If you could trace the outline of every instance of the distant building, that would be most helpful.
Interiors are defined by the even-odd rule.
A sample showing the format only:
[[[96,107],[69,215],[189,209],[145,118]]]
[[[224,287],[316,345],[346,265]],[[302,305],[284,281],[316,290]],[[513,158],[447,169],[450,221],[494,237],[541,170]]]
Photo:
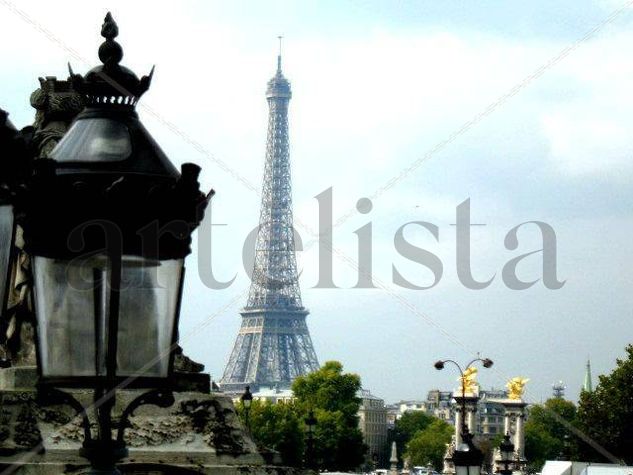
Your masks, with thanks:
[[[477,409],[478,421],[477,433],[483,435],[495,435],[504,432],[504,422],[505,410],[502,404],[491,401],[495,399],[503,399],[507,398],[507,391],[491,389],[489,390],[481,390]]]
[[[428,414],[452,424],[453,423],[454,415],[451,403],[453,396],[451,391],[442,391],[435,389],[428,392],[426,402],[425,402]]]
[[[442,391],[438,389],[428,391],[426,400],[405,400],[389,406],[389,419],[394,424],[404,413],[412,411],[423,411],[427,414],[440,419],[450,424],[454,424],[454,408],[452,391]],[[497,399],[503,399],[507,397],[507,391],[493,388],[479,391],[480,397],[477,408],[477,424],[476,433],[480,435],[495,435],[504,431],[504,409],[502,405],[492,400]]]
[[[257,400],[266,401],[275,404],[282,402],[289,402],[294,399],[294,395],[291,389],[285,388],[281,388],[278,386],[273,387],[262,387],[257,391],[253,393],[253,400]]]
[[[416,400],[410,400],[408,401],[401,401],[397,403],[401,415],[409,411],[427,411],[426,406],[424,401]]]
[[[294,400],[294,395],[291,389],[285,388],[280,388],[278,385],[273,387],[262,387],[257,391],[252,393],[253,400],[264,401],[274,404],[289,402]],[[238,403],[241,399],[241,394],[235,392],[232,397],[234,403]]]
[[[379,466],[385,465],[387,461],[387,442],[388,436],[387,409],[383,399],[373,395],[367,390],[361,389],[358,395],[361,399],[361,403],[358,414],[359,418],[359,427],[363,435],[365,444],[368,446],[368,462],[371,463],[375,455]]]
[[[390,404],[385,406],[387,411],[387,426],[389,431],[394,429],[396,420],[401,417],[400,408],[399,404]]]

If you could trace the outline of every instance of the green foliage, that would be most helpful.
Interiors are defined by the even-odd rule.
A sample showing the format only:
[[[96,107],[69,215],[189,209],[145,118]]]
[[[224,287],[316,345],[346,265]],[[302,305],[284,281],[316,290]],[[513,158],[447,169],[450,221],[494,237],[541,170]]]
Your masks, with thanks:
[[[253,438],[260,447],[271,449],[279,452],[285,465],[289,466],[300,467],[305,459],[306,441],[306,430],[304,422],[310,410],[313,410],[317,423],[314,429],[314,457],[320,469],[346,471],[354,470],[363,463],[366,450],[361,432],[358,427],[358,411],[361,401],[356,395],[361,386],[360,377],[354,374],[344,373],[341,363],[330,361],[318,370],[314,372],[296,379],[292,387],[295,398],[293,402],[275,404],[253,400],[248,413],[249,424]],[[246,413],[242,404],[238,402],[237,407],[241,419],[246,423]]]
[[[633,410],[633,344],[626,347],[627,359],[617,359],[616,368],[608,375],[600,375],[598,384],[592,393],[582,392],[578,412],[578,419],[581,430],[606,450],[629,465],[633,464]],[[586,460],[599,461],[608,461],[606,457],[588,444],[584,443],[580,446],[581,454]]]
[[[301,466],[304,452],[304,438],[303,423],[300,412],[295,403],[282,402],[275,404],[263,401],[253,400],[250,407],[248,416],[251,433],[257,444],[261,447],[279,452],[284,464],[288,466]],[[238,413],[243,421],[246,422],[246,414],[242,403],[237,404]]]
[[[450,441],[454,430],[452,426],[441,420],[427,416],[432,421],[424,428],[417,431],[406,445],[405,457],[409,458],[412,466],[421,465],[426,465],[431,462],[436,470],[441,470],[444,455],[446,450],[446,446]]]
[[[576,453],[575,443],[576,438],[565,423],[576,425],[576,407],[573,402],[558,398],[553,398],[546,401],[544,405],[535,405],[530,408],[529,417],[525,425],[525,453],[532,469],[539,471],[546,460],[555,460],[561,453],[567,452],[571,456]],[[570,446],[565,448],[565,439]]]
[[[367,447],[363,444],[363,436],[357,426],[350,426],[346,421],[346,417],[339,411],[333,411],[316,410],[315,414],[317,421],[314,432],[314,441],[315,459],[319,468],[329,471],[353,471],[363,463]]]
[[[421,431],[428,427],[434,420],[435,418],[422,411],[407,411],[395,422],[395,426],[392,433],[391,440],[396,442],[397,448],[397,452],[402,460],[408,442],[412,439],[416,432]]]
[[[339,412],[350,422],[358,423],[358,411],[361,400],[356,396],[361,387],[360,377],[355,374],[343,373],[342,363],[335,361],[328,361],[318,370],[295,379],[292,387],[296,400],[306,407],[318,408],[330,412]]]
[[[310,409],[314,410],[317,423],[314,429],[315,457],[318,467],[330,471],[345,471],[354,470],[363,463],[366,450],[361,432],[358,427],[358,412],[361,400],[356,396],[361,387],[360,377],[356,374],[344,373],[341,363],[334,361],[328,361],[318,370],[307,375],[299,377],[294,381],[292,388],[296,399],[296,403],[305,417]]]

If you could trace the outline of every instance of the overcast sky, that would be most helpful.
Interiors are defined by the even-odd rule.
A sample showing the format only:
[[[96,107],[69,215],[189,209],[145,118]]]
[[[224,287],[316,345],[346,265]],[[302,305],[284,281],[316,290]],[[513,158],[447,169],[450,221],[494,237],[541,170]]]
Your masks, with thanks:
[[[591,358],[595,374],[609,372],[632,338],[632,258],[633,10],[619,10],[625,1],[458,1],[162,2],[44,2],[0,0],[1,107],[9,110],[16,126],[29,125],[34,114],[27,101],[40,76],[66,77],[68,60],[79,73],[97,64],[100,25],[108,8],[118,22],[125,55],[123,63],[141,75],[157,64],[153,84],[138,106],[143,121],[174,163],[193,161],[203,167],[202,185],[217,192],[205,224],[215,223],[211,247],[215,278],[236,281],[225,290],[207,289],[199,275],[197,248],[189,259],[181,328],[184,350],[219,380],[238,330],[249,280],[241,264],[243,239],[257,225],[267,123],[266,82],[275,71],[278,35],[284,35],[283,69],[294,90],[289,113],[295,217],[306,248],[318,223],[317,195],[332,186],[335,221],[349,214],[360,197],[374,197],[370,214],[353,213],[334,231],[334,280],[340,289],[313,289],[318,279],[316,245],[299,254],[303,300],[310,311],[308,322],[319,360],[340,359],[347,370],[360,373],[365,387],[389,401],[425,397],[427,389],[454,387],[456,375],[431,367],[438,358],[468,359],[479,351],[496,362],[494,369],[480,372],[482,387],[502,387],[509,377],[530,377],[527,398],[534,403],[550,396],[552,382],[564,380],[571,398],[577,398],[587,357]],[[518,224],[535,220],[547,222],[555,229],[558,241],[558,277],[567,282],[561,290],[547,290],[541,282],[524,291],[509,290],[501,280],[501,268],[509,259],[542,247],[536,226],[521,228],[518,250],[504,248],[505,233]],[[407,239],[442,258],[445,272],[439,284],[428,290],[405,290],[392,283],[392,264],[409,280],[423,286],[433,282],[429,269],[399,257],[393,243],[397,228],[410,221],[426,221],[439,226],[439,242],[421,228],[408,228]],[[470,197],[473,222],[487,224],[472,228],[473,276],[482,281],[497,275],[488,289],[466,290],[455,273],[455,207]],[[377,289],[352,289],[356,281],[357,229],[371,221],[373,228],[373,263]],[[540,252],[523,261],[517,274],[526,281],[540,278]]]

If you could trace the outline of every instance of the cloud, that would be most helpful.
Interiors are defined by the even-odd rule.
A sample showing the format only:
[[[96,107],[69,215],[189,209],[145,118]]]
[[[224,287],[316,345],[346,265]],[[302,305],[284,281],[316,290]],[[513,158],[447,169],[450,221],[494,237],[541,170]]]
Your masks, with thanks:
[[[633,94],[630,89],[633,79],[633,63],[630,58],[630,50],[633,45],[633,34],[617,32],[599,38],[584,45],[559,67],[552,79],[569,87],[558,98],[543,103],[541,118],[542,130],[549,147],[549,158],[554,166],[564,175],[574,178],[593,175],[603,180],[617,182],[630,181],[633,168],[631,157],[633,130],[630,113],[633,107]]]
[[[316,229],[318,218],[315,195],[334,186],[334,220],[354,206],[359,197],[368,196],[465,124],[569,44],[553,37],[534,39],[429,25],[372,29],[357,23],[350,33],[343,24],[338,34],[321,34],[317,28],[302,29],[302,23],[281,25],[277,16],[262,7],[258,21],[227,21],[219,6],[193,2],[182,5],[112,1],[112,8],[120,27],[126,65],[142,75],[157,63],[153,86],[142,101],[211,153],[207,156],[141,107],[141,118],[174,162],[195,161],[203,166],[202,186],[218,191],[212,202],[214,222],[227,225],[213,229],[217,278],[228,279],[237,271],[239,285],[226,291],[207,290],[197,278],[195,253],[190,260],[181,322],[185,333],[232,299],[247,282],[241,267],[242,238],[257,224],[259,197],[212,160],[220,159],[259,189],[262,177],[267,115],[265,84],[274,71],[277,31],[293,27],[284,47],[284,71],[292,83],[290,137],[296,217]],[[454,245],[454,207],[471,196],[474,222],[488,222],[489,228],[476,228],[474,269],[485,278],[505,263],[503,236],[511,226],[531,219],[535,201],[545,215],[564,201],[576,206],[576,191],[562,186],[599,173],[608,184],[629,182],[633,63],[630,59],[633,36],[615,26],[590,40],[456,139],[374,202],[371,215],[355,215],[335,233],[336,245],[354,259],[357,253],[356,229],[370,221],[374,222],[376,270],[383,281],[391,281],[391,263],[396,261],[412,280],[421,278],[419,266],[407,266],[393,250],[393,234],[401,224],[418,219],[441,225],[441,244],[421,232],[410,239],[451,258]],[[304,297],[312,312],[310,323],[321,358],[340,357],[389,397],[418,393],[420,361],[432,361],[446,350],[448,342],[381,291],[323,293],[306,287],[317,281],[315,249],[301,258],[305,271]],[[524,322],[538,321],[550,301],[561,314],[576,309],[594,330],[570,336],[570,341],[587,340],[598,332],[593,315],[606,315],[613,330],[625,325],[631,303],[624,292],[614,299],[580,260],[572,264],[584,280],[580,291],[573,279],[560,293],[507,293],[502,285],[466,296],[449,270],[436,290],[406,296],[449,329],[471,319],[477,338],[461,336],[508,355],[507,365],[534,364],[530,376],[559,365],[563,374],[574,369],[567,355],[554,354],[555,363],[540,366],[531,356],[552,344],[544,327],[524,344],[526,351],[512,354]],[[53,73],[63,78],[69,58],[79,73],[96,64],[100,25],[106,10],[106,2],[73,2],[63,9],[50,2],[19,2],[29,15],[50,30],[61,43],[74,47],[85,63],[7,10],[0,17],[0,30],[15,41],[0,44],[2,62],[13,66],[0,72],[0,105],[9,108],[22,126],[33,118],[27,99],[39,76]],[[200,335],[211,336],[186,341],[186,349],[220,375],[238,326],[240,301],[218,316]],[[609,255],[601,274],[618,281],[631,233],[617,232],[608,243],[592,237],[592,225],[566,221],[563,234],[576,245],[561,266],[590,247],[592,256]],[[613,222],[597,221],[602,210],[584,206],[575,211],[604,230],[632,220],[629,208]],[[338,285],[353,285],[357,274],[336,260]],[[626,331],[613,332],[604,352],[622,346]],[[610,189],[591,188],[612,208]],[[375,348],[381,348],[381,378],[375,373]],[[350,334],[360,335],[353,352],[347,349]],[[533,250],[535,241],[521,237],[522,249]],[[546,395],[550,381],[544,382],[539,391]],[[567,334],[562,318],[558,334]],[[501,327],[512,335],[496,335]],[[512,17],[498,20],[512,26]]]

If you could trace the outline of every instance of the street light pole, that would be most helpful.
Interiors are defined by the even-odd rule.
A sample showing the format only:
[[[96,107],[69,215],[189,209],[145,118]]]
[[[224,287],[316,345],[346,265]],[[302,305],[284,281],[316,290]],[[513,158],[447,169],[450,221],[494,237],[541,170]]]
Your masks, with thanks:
[[[462,441],[456,448],[453,457],[453,462],[455,466],[456,475],[478,475],[481,471],[481,465],[483,461],[483,453],[472,443],[473,435],[469,431],[466,421],[466,384],[464,370],[458,363],[453,360],[438,360],[433,366],[438,370],[443,370],[447,362],[455,366],[459,372],[460,376],[462,394],[461,395],[461,422],[460,433]],[[481,362],[484,368],[489,368],[493,365],[493,361],[487,358],[482,359],[478,357],[469,362],[465,367],[467,369],[477,362]]]
[[[438,360],[433,366],[438,370],[444,369],[446,363],[449,363],[455,366],[459,372],[462,392],[461,403],[461,411],[462,415],[460,432],[461,431],[462,435],[468,433],[468,429],[465,418],[466,412],[466,405],[465,396],[466,388],[464,375],[464,371],[460,365],[455,361],[450,359]],[[487,358],[482,359],[478,357],[470,361],[465,367],[467,369],[477,362],[481,362],[484,368],[490,368],[494,364],[493,361]]]
[[[251,405],[253,398],[252,394],[250,391],[250,385],[246,385],[244,393],[241,395],[240,399],[242,403],[244,411],[245,420],[245,424],[249,433],[251,429],[250,424],[250,411]]]
[[[305,462],[307,469],[316,469],[315,459],[314,452],[314,434],[313,436],[314,427],[317,423],[317,420],[312,409],[311,408],[309,412],[304,422],[305,422],[307,429],[306,453]]]

